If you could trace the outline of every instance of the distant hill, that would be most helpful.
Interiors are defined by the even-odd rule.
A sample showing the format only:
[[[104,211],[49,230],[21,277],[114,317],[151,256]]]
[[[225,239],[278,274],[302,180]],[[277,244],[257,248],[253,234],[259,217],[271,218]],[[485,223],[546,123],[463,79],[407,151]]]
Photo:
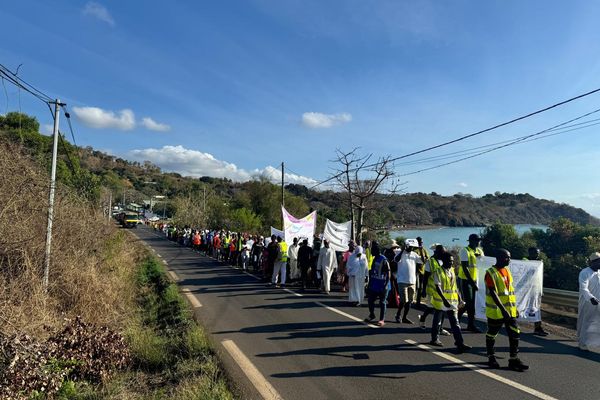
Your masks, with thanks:
[[[539,199],[529,194],[514,194],[497,192],[480,197],[475,197],[468,194],[456,194],[452,196],[443,196],[436,193],[411,193],[399,195],[381,196],[377,201],[378,205],[376,213],[384,215],[383,221],[390,221],[390,225],[433,225],[456,226],[483,226],[497,222],[513,224],[538,224],[547,225],[554,220],[563,217],[581,224],[589,224],[600,226],[600,219],[593,217],[582,209],[565,204],[543,199]],[[290,185],[286,188],[293,193],[306,198],[312,207],[318,209],[332,209],[344,207],[346,201],[342,196],[327,192],[311,191],[300,185]]]
[[[63,138],[59,150],[58,181],[77,189],[81,194],[91,199],[95,198],[100,202],[108,202],[99,198],[111,192],[113,201],[125,198],[129,201],[142,202],[154,195],[165,195],[171,200],[166,207],[168,216],[174,212],[172,199],[206,196],[211,224],[224,226],[231,223],[235,210],[246,209],[255,214],[263,230],[281,224],[279,206],[279,188],[257,176],[257,181],[240,183],[225,179],[206,177],[199,178],[185,177],[179,174],[162,172],[160,168],[147,161],[142,163],[129,161],[86,147],[75,147]],[[482,197],[474,197],[468,194],[456,194],[452,196],[442,196],[436,193],[413,193],[398,195],[378,195],[365,218],[365,226],[371,229],[388,228],[410,225],[481,226],[497,222],[513,224],[522,223],[547,225],[558,218],[563,217],[578,223],[600,226],[600,221],[583,210],[566,204],[536,198],[528,194],[513,194],[496,192]],[[340,221],[348,220],[347,197],[341,192],[310,190],[301,185],[289,184],[286,188],[286,208],[299,215],[312,209],[319,211],[319,226],[324,225],[324,218]],[[0,139],[22,145],[34,158],[48,169],[52,142],[51,137],[39,134],[39,124],[34,118],[24,114],[9,113],[0,117]]]

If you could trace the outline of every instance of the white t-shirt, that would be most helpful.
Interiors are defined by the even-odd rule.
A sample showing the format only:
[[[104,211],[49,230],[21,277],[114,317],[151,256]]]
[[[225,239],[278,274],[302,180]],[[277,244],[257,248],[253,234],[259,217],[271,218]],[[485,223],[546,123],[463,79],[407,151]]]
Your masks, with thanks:
[[[417,261],[421,261],[420,256],[414,252],[407,253],[409,252],[404,251],[399,261],[397,258],[398,266],[396,277],[398,283],[411,284],[416,284],[416,267]]]

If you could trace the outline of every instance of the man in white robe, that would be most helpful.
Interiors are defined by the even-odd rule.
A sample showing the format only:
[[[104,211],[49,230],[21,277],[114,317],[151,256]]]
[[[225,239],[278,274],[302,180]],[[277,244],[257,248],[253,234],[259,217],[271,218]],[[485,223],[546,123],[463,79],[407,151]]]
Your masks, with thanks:
[[[600,252],[595,252],[590,255],[589,260],[589,266],[581,271],[579,275],[579,302],[577,328],[580,349],[588,351],[600,351],[600,271]]]
[[[330,290],[330,282],[334,271],[337,267],[337,258],[334,250],[330,248],[328,240],[324,239],[323,242],[323,246],[320,250],[317,265],[317,271],[321,273],[323,278],[323,286],[325,294],[329,294]]]
[[[361,246],[357,246],[354,250],[352,254],[350,254],[346,263],[347,273],[349,277],[349,295],[348,300],[358,306],[360,306],[365,294],[365,277],[368,276],[368,267],[366,257],[363,249]]]
[[[299,247],[298,242],[298,238],[293,238],[293,244],[289,247],[288,252],[289,268],[289,275],[291,280],[296,280],[300,278],[300,272],[298,268],[298,251]]]

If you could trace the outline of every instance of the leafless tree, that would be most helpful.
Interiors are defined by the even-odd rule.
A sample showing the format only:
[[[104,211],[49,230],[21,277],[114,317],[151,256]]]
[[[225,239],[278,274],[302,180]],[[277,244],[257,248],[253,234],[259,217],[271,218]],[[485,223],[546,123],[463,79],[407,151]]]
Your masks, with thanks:
[[[358,241],[362,243],[362,236],[364,225],[364,218],[365,212],[371,204],[376,193],[397,193],[400,189],[400,184],[394,179],[395,175],[393,163],[390,156],[385,156],[373,161],[373,154],[363,155],[358,154],[359,147],[345,153],[339,149],[336,150],[336,159],[331,160],[341,166],[333,174],[338,184],[348,195],[348,202],[350,210],[352,223],[352,236],[354,240],[358,235]]]

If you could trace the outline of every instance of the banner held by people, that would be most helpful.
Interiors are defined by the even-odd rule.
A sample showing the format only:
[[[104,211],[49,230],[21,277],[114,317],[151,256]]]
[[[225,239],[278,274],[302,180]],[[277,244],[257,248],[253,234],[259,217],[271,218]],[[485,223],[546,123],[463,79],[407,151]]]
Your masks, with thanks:
[[[541,299],[543,284],[543,262],[536,260],[511,260],[509,268],[513,277],[513,282],[517,303],[517,309],[519,313],[519,321],[534,322],[541,321]],[[481,257],[477,263],[478,275],[477,284],[479,289],[477,292],[475,305],[476,309],[476,318],[486,320],[486,292],[484,279],[486,270],[494,265],[496,260],[492,257]]]
[[[337,223],[327,219],[326,221],[323,238],[329,241],[330,247],[336,251],[343,252],[348,251],[348,244],[351,239],[351,232],[352,222],[348,221],[343,223]]]
[[[282,210],[284,226],[284,231],[285,235],[284,239],[290,246],[293,242],[293,239],[296,238],[300,241],[307,239],[311,247],[312,245],[316,227],[316,211],[314,211],[305,217],[300,219],[297,218],[292,215],[282,206]]]

